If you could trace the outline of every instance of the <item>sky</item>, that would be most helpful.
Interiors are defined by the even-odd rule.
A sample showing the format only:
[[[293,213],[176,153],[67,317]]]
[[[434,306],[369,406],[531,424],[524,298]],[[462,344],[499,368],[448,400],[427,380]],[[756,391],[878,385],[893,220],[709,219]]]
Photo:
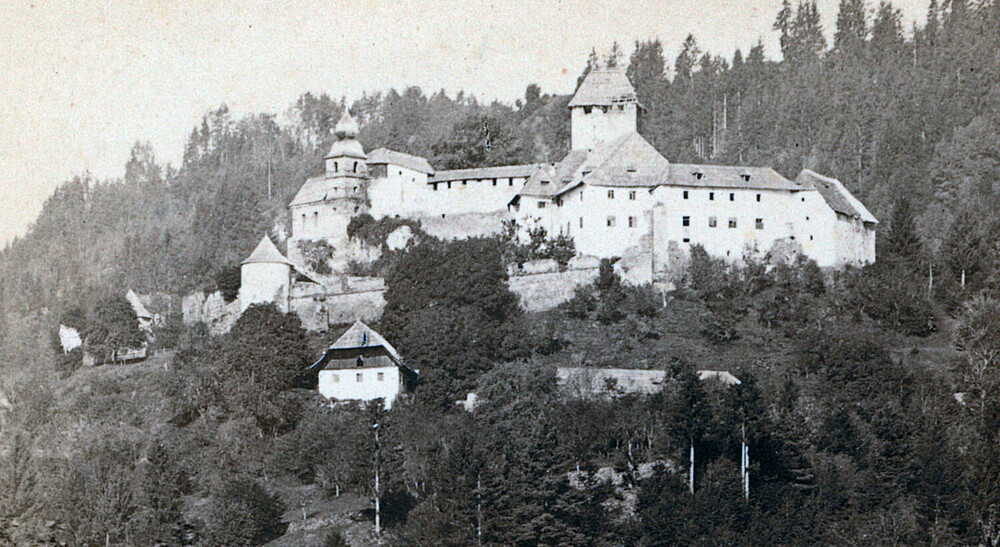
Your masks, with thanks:
[[[777,35],[770,29],[782,0],[499,1],[481,0],[281,0],[131,0],[0,0],[0,159],[0,245],[24,233],[58,183],[87,172],[100,179],[121,176],[133,143],[149,140],[160,162],[179,165],[187,135],[207,111],[225,103],[238,115],[254,112],[284,113],[296,98],[307,91],[355,100],[364,92],[418,85],[428,93],[442,88],[451,93],[463,90],[482,99],[510,101],[522,96],[526,85],[537,82],[546,93],[570,93],[592,47],[603,53],[617,40],[629,52],[636,39],[660,38],[671,62],[687,34],[694,34],[703,50],[730,58],[737,47],[745,51],[762,40],[770,58],[778,58]],[[929,0],[895,0],[907,28],[923,19]],[[818,0],[828,38],[832,38],[838,0]]]

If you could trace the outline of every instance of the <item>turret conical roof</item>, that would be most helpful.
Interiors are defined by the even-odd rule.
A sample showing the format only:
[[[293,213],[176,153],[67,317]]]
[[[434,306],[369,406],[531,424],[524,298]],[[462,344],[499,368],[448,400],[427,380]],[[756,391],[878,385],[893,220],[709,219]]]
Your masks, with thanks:
[[[275,245],[267,235],[265,235],[248,258],[242,262],[242,264],[261,263],[272,263],[285,264],[294,267],[294,264],[290,261],[279,251]]]

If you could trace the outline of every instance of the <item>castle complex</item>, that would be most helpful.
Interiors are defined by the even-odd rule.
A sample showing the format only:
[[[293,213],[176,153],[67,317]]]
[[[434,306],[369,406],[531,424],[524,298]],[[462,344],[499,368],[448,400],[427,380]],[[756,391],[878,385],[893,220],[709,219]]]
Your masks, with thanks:
[[[500,219],[515,219],[523,229],[544,227],[550,235],[564,234],[573,238],[578,255],[597,257],[634,256],[647,272],[638,279],[660,279],[683,259],[691,245],[700,244],[712,255],[734,261],[794,249],[827,268],[875,262],[875,226],[878,221],[840,182],[805,169],[792,181],[770,168],[671,163],[636,131],[641,107],[623,68],[604,68],[590,71],[570,102],[571,150],[561,162],[453,170],[437,170],[424,158],[381,148],[367,154],[357,140],[358,126],[346,111],[335,129],[336,140],[325,160],[325,173],[307,180],[289,205],[292,223],[288,245],[290,261],[266,238],[244,264],[240,306],[287,296],[293,276],[309,275],[299,270],[298,241],[325,240],[339,251],[348,247],[347,226],[353,216],[366,212],[377,218],[390,216],[442,223],[456,218],[482,220],[477,232],[500,230]]]

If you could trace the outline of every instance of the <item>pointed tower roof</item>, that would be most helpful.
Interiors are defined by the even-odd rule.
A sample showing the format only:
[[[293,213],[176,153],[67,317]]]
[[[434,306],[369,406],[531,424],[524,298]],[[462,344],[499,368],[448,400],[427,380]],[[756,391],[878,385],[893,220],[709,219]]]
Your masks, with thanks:
[[[335,127],[334,133],[338,140],[332,145],[331,149],[326,158],[345,157],[349,157],[359,159],[368,159],[361,145],[356,139],[359,133],[359,126],[346,109]]]
[[[588,74],[571,100],[568,106],[571,108],[581,106],[608,106],[625,102],[638,102],[635,90],[628,78],[624,67],[593,68]]]
[[[296,266],[284,256],[282,254],[267,235],[265,235],[248,258],[242,262],[242,264],[263,263],[272,263],[285,264],[294,268]]]

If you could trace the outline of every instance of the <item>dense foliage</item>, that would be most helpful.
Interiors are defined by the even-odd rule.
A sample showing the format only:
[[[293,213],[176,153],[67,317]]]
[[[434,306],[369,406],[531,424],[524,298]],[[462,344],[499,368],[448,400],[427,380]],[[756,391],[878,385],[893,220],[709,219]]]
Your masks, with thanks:
[[[114,345],[134,329],[122,301],[105,301],[109,288],[175,292],[216,287],[233,295],[232,270],[266,232],[283,230],[284,206],[306,177],[317,172],[344,102],[303,94],[280,125],[272,114],[234,119],[224,106],[208,114],[190,136],[182,166],[160,166],[147,145],[136,145],[121,180],[97,182],[83,175],[59,187],[28,234],[0,253],[0,543],[216,545],[255,543],[312,529],[336,545],[350,510],[368,522],[371,496],[380,497],[388,542],[427,545],[992,544],[1000,534],[1000,357],[997,224],[1000,123],[1000,3],[932,2],[926,24],[905,32],[888,2],[871,13],[863,0],[842,0],[833,44],[825,44],[815,3],[785,4],[776,19],[783,59],[767,60],[760,46],[727,59],[701,52],[693,36],[681,45],[669,78],[662,43],[640,41],[627,61],[620,48],[600,63],[625,63],[646,110],[640,131],[671,160],[773,165],[787,176],[806,166],[839,177],[880,217],[878,265],[832,274],[804,260],[731,266],[696,249],[676,292],[623,284],[610,261],[564,308],[524,314],[507,286],[507,265],[554,250],[542,234],[518,250],[496,237],[447,243],[427,239],[392,254],[386,310],[378,328],[422,374],[417,394],[383,415],[353,406],[328,408],[301,373],[340,332],[311,337],[293,317],[268,306],[251,307],[226,336],[211,337],[202,329],[171,326],[171,352],[136,365],[77,370],[60,380],[50,335],[57,320]],[[439,168],[560,159],[568,145],[567,99],[529,86],[523,100],[513,106],[409,89],[365,96],[353,104],[363,143],[426,156]],[[664,381],[650,394],[584,399],[558,385],[556,366],[592,366],[664,370]],[[351,237],[380,244],[395,225],[358,217]],[[739,453],[742,440],[750,445],[750,500],[740,490]],[[742,382],[730,387],[697,380],[697,370],[732,371]],[[480,396],[474,412],[452,404],[472,389]],[[694,494],[686,481],[691,448],[695,454]],[[339,514],[321,513],[323,504],[338,505]]]

